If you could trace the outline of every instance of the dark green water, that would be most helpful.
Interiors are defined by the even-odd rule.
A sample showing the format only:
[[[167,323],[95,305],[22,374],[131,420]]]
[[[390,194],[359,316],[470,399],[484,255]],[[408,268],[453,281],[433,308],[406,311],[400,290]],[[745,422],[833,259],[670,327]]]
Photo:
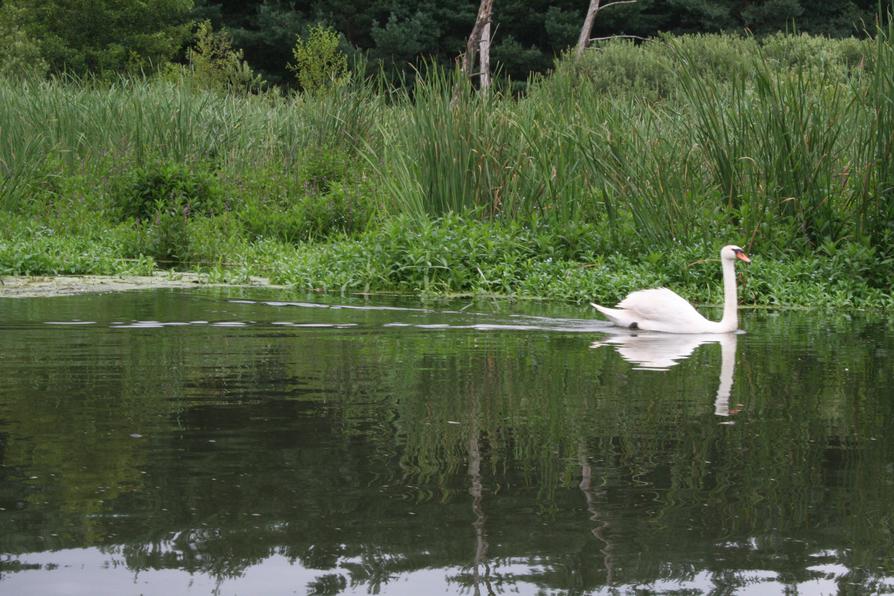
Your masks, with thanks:
[[[607,340],[593,314],[584,308],[475,303],[426,305],[299,297],[272,292],[158,291],[26,300],[0,300],[0,594],[352,594],[706,592],[755,594],[797,590],[800,594],[894,592],[894,322],[888,319],[795,313],[745,313],[745,334],[723,338],[617,337]]]

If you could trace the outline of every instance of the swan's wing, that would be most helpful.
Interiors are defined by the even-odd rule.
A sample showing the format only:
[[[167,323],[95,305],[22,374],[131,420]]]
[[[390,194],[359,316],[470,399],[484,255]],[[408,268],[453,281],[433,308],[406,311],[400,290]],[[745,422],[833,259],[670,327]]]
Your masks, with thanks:
[[[689,302],[674,292],[666,288],[658,288],[633,292],[620,302],[616,307],[630,311],[631,315],[637,318],[656,321],[684,321],[693,319],[703,321],[704,319]]]

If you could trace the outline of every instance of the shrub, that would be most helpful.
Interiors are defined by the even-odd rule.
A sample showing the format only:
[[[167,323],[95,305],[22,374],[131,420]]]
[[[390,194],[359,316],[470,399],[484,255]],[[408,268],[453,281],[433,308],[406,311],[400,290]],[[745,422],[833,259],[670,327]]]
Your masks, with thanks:
[[[251,237],[257,239],[264,238],[275,239],[290,243],[295,243],[343,234],[353,235],[365,229],[373,214],[373,202],[365,185],[355,184],[333,183],[325,194],[312,193],[292,198],[293,203],[282,206],[268,202],[249,201],[239,213],[241,224]]]
[[[669,58],[663,53],[650,51],[644,47],[639,47],[628,41],[611,41],[598,48],[588,52],[579,60],[567,58],[557,65],[557,69],[572,68],[577,76],[587,81],[592,91],[601,94],[626,96],[631,94],[651,99],[666,97],[674,86],[674,78]]]
[[[352,163],[344,152],[340,150],[333,150],[321,149],[321,150],[308,152],[299,169],[299,177],[303,184],[305,192],[316,194],[326,194],[332,185],[346,179],[349,174],[349,169]]]
[[[867,42],[854,39],[839,40],[805,34],[797,35],[778,33],[763,38],[761,44],[761,51],[765,59],[784,69],[825,71],[841,75],[860,64],[870,47]]]
[[[333,28],[318,24],[311,27],[306,39],[298,35],[293,51],[295,64],[290,64],[289,68],[296,72],[296,76],[302,90],[309,93],[317,93],[342,87],[350,81],[351,74],[348,68],[347,55],[339,49],[339,35]]]
[[[162,265],[178,263],[186,259],[190,249],[190,239],[188,227],[188,218],[182,214],[159,210],[149,225],[144,226],[140,253],[151,256]]]
[[[187,50],[188,70],[194,81],[204,88],[225,91],[243,90],[249,92],[259,90],[263,87],[263,79],[255,73],[243,58],[243,51],[234,49],[230,35],[225,32],[213,32],[210,20],[198,23],[195,46]]]
[[[185,165],[170,163],[157,163],[136,170],[119,182],[113,194],[113,209],[121,220],[131,218],[144,221],[157,218],[158,213],[182,216],[186,218],[198,215],[211,215],[221,212],[225,207],[218,181],[212,173],[202,169],[194,169]]]

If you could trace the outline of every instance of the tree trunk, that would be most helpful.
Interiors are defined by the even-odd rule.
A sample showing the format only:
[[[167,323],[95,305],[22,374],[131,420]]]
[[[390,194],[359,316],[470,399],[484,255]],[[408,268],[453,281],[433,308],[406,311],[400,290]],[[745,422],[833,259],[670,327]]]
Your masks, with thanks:
[[[576,49],[576,55],[581,56],[583,52],[589,44],[591,32],[596,15],[600,8],[601,0],[590,0],[589,5],[585,19],[578,41]]]
[[[480,75],[479,81],[480,83],[480,88],[484,93],[489,89],[490,83],[490,54],[489,56],[490,44],[491,24],[489,20],[483,26],[479,47]]]
[[[611,1],[603,5],[601,0],[590,0],[589,6],[576,48],[576,54],[579,58],[588,46],[591,40],[591,32],[595,18],[598,12],[608,7],[620,4],[634,4],[638,0],[617,0]],[[636,36],[618,35],[599,39],[609,39],[617,37],[630,37],[642,39]]]
[[[474,75],[473,70],[475,63],[476,50],[482,48],[482,58],[485,58],[485,50],[487,54],[486,59],[489,67],[490,24],[493,4],[493,0],[481,0],[474,27],[468,39],[465,53],[462,60],[462,71],[465,76],[470,78]],[[485,29],[487,29],[487,43],[485,48],[483,41]],[[489,71],[486,76],[489,80]],[[481,71],[484,72],[483,65]]]

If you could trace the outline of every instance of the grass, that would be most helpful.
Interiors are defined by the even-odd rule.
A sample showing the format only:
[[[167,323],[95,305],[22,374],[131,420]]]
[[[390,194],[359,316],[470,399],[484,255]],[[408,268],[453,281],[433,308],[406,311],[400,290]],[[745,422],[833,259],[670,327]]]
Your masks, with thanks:
[[[523,98],[498,91],[482,96],[435,67],[422,74],[412,92],[359,81],[334,93],[313,95],[229,95],[201,89],[189,81],[123,80],[112,85],[83,81],[0,81],[0,273],[113,273],[174,266],[211,272],[218,279],[241,279],[252,274],[320,290],[493,294],[611,302],[636,287],[668,284],[700,302],[718,302],[717,264],[709,261],[722,243],[738,242],[760,257],[748,271],[741,298],[751,304],[890,306],[894,254],[894,172],[891,159],[894,124],[894,30],[887,24],[869,42],[780,35],[761,40],[731,36],[666,37],[638,45],[615,41],[581,59],[562,57],[551,75],[531,81]]]

